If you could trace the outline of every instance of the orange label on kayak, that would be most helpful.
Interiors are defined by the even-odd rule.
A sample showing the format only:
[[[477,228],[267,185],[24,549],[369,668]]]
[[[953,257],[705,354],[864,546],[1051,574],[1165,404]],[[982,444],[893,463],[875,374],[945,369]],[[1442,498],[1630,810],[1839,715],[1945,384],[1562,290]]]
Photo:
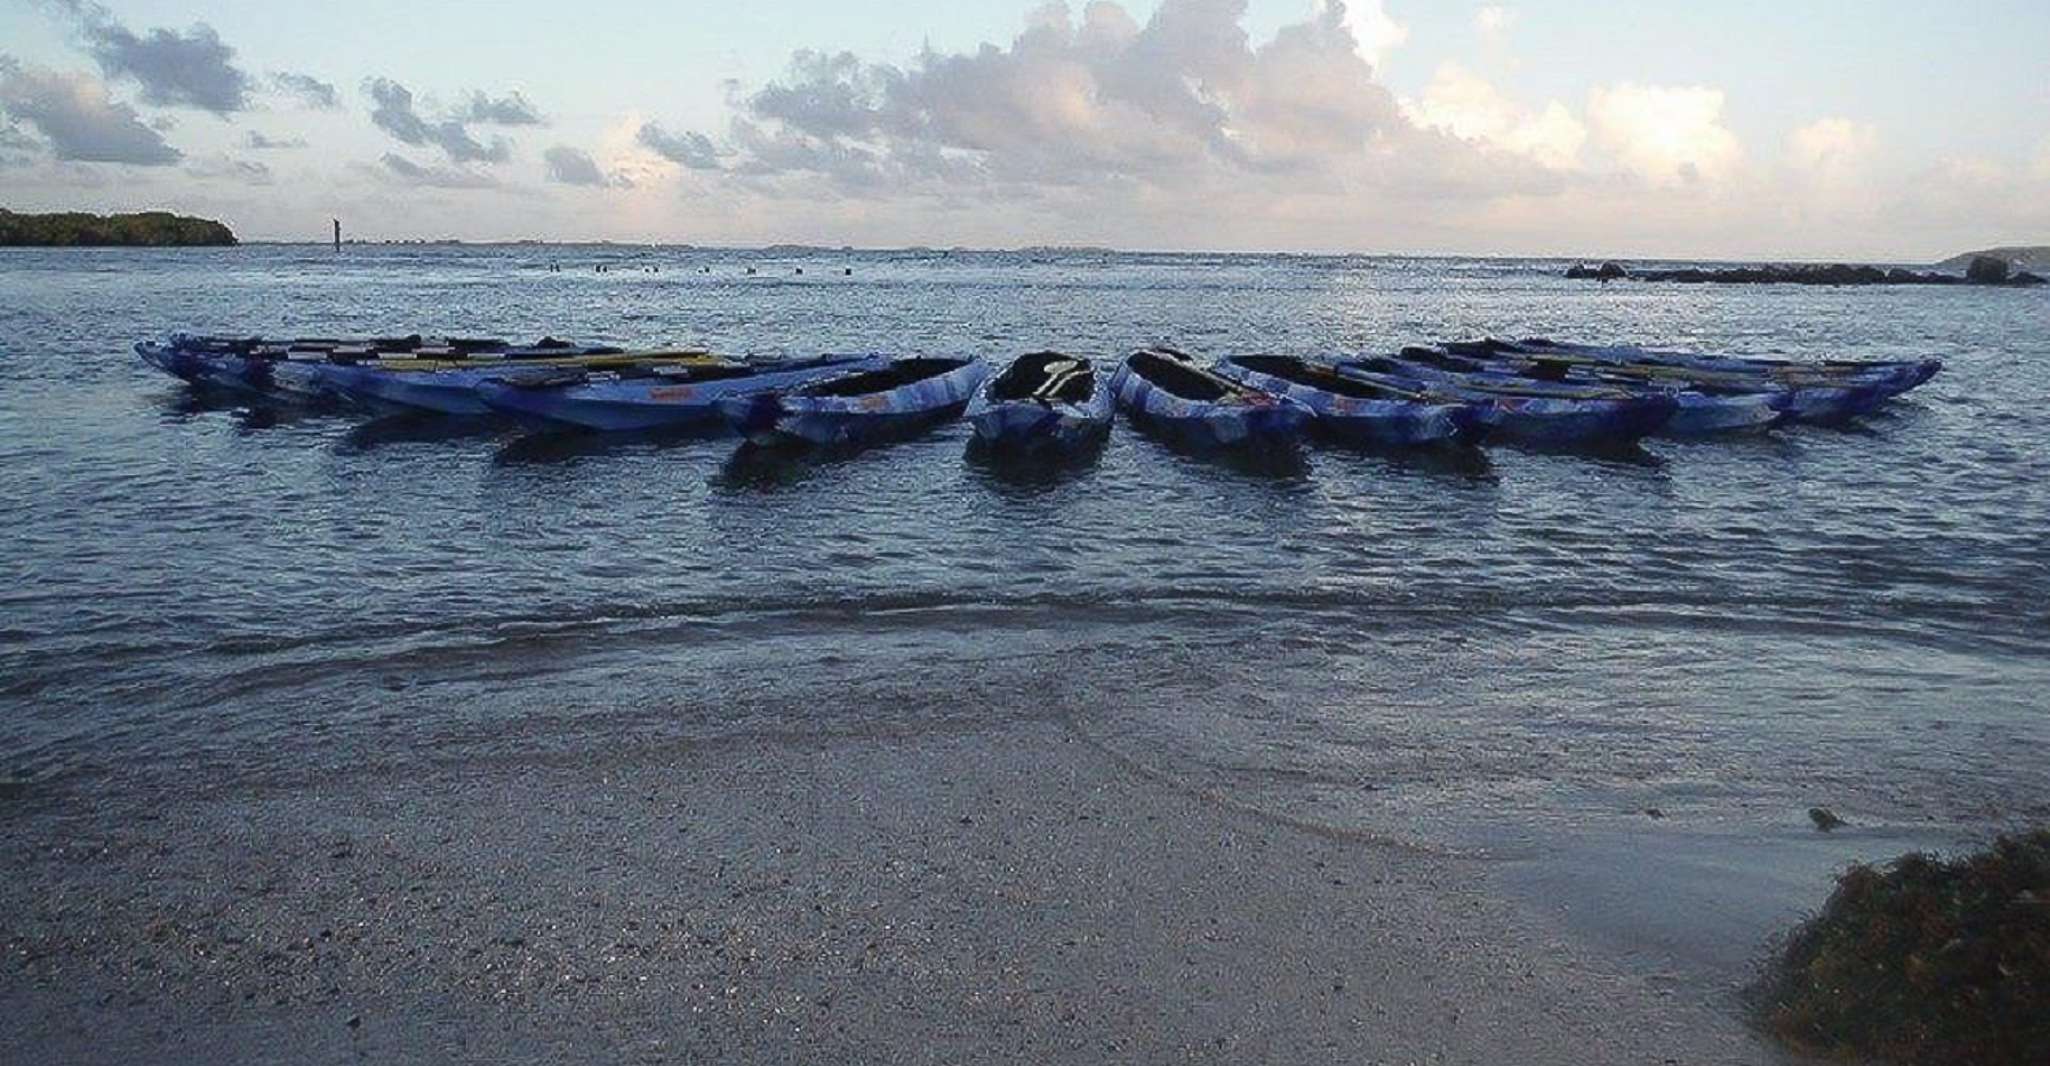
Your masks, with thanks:
[[[685,400],[689,399],[694,395],[695,389],[690,386],[669,386],[652,389],[648,395],[651,400],[662,401]]]

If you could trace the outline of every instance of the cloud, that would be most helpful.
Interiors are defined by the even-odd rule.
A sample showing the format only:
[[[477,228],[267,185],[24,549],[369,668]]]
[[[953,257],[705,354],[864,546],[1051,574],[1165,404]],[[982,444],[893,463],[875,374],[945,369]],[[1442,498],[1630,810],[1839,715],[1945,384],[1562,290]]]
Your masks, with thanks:
[[[1877,133],[1873,126],[1838,117],[1817,120],[1794,130],[1788,138],[1788,157],[1791,164],[1802,171],[1814,174],[1840,173],[1862,169],[1877,142]]]
[[[57,159],[155,166],[174,164],[183,156],[163,140],[162,134],[142,122],[132,106],[112,100],[102,82],[86,73],[64,73],[24,67],[0,56],[0,110],[33,127],[47,140]]]
[[[387,153],[380,158],[387,174],[407,184],[439,188],[460,189],[476,189],[496,186],[498,182],[487,174],[463,167],[424,166],[394,153]]]
[[[1419,125],[1440,129],[1460,138],[1487,143],[1561,170],[1579,167],[1581,151],[1588,137],[1587,129],[1560,101],[1550,101],[1540,110],[1532,110],[1507,98],[1498,88],[1459,63],[1441,63],[1420,99],[1403,101],[1405,112]]]
[[[41,152],[42,146],[41,142],[24,132],[11,122],[0,123],[0,167],[28,165]]]
[[[1868,215],[1879,207],[1882,189],[1874,158],[1879,136],[1874,126],[1841,117],[1823,117],[1790,131],[1783,152],[1784,180],[1780,182],[1782,215],[1791,221],[1842,219]]]
[[[1009,49],[986,46],[973,53],[925,53],[910,67],[865,63],[849,53],[798,52],[786,78],[749,94],[731,130],[742,174],[816,173],[856,190],[920,183],[1005,182],[1063,185],[1129,180],[1186,180],[1205,170],[1267,171],[1317,169],[1334,162],[1362,163],[1376,139],[1412,133],[1390,94],[1376,82],[1347,23],[1354,14],[1334,3],[1255,49],[1242,28],[1243,0],[1166,0],[1142,28],[1116,3],[1093,3],[1076,23],[1059,5],[1038,11]],[[1429,152],[1444,148],[1425,139],[1413,147]]]
[[[283,93],[295,97],[304,105],[319,110],[334,110],[340,107],[339,94],[335,86],[306,74],[289,72],[274,72],[271,76],[272,85]]]
[[[149,104],[192,107],[222,115],[243,110],[249,105],[252,79],[232,62],[236,50],[222,42],[215,30],[202,21],[183,32],[159,27],[139,36],[115,18],[104,6],[82,0],[58,0],[58,6],[75,17],[85,48],[108,78],[133,80],[141,87],[143,100]]]
[[[1476,31],[1485,37],[1496,37],[1506,32],[1516,21],[1516,13],[1502,5],[1484,5],[1475,12],[1474,23]]]
[[[244,147],[253,150],[282,150],[303,148],[307,146],[307,141],[301,137],[273,138],[258,131],[251,130],[246,133],[243,143]]]
[[[588,153],[567,145],[557,145],[546,150],[544,156],[549,180],[563,184],[588,187],[631,187],[633,182],[621,175],[607,176]]]
[[[255,186],[266,186],[273,183],[273,176],[269,167],[261,162],[235,159],[223,155],[215,158],[195,161],[186,168],[186,173],[199,179],[228,181]]]
[[[479,90],[470,94],[459,116],[462,121],[503,126],[519,126],[542,125],[543,121],[534,105],[516,91],[495,100]]]
[[[707,136],[693,130],[671,135],[656,123],[650,122],[641,125],[636,136],[636,142],[671,162],[696,170],[715,170],[720,167],[719,150]]]
[[[1379,67],[1386,55],[1406,42],[1409,34],[1407,28],[1386,14],[1383,0],[1353,0],[1349,3],[1342,3],[1337,0],[1327,0],[1326,7],[1340,9],[1344,26],[1357,43],[1358,50],[1362,57],[1375,67]]]
[[[1586,113],[1597,140],[1627,169],[1655,185],[1683,185],[1716,181],[1733,175],[1741,164],[1743,153],[1737,137],[1722,124],[1723,91],[1706,87],[1661,87],[1623,83],[1591,90]]]
[[[364,81],[364,90],[375,105],[370,117],[373,124],[404,144],[439,147],[454,163],[477,162],[498,163],[510,158],[510,142],[500,136],[487,145],[472,137],[463,119],[447,118],[429,121],[415,110],[413,94],[402,85],[387,78],[373,77]],[[385,156],[387,163],[397,156]]]
[[[1514,195],[1544,196],[1574,179],[1527,154],[1415,123],[1375,76],[1369,56],[1401,35],[1383,27],[1380,45],[1364,46],[1352,27],[1381,13],[1378,5],[1318,4],[1310,16],[1257,41],[1244,30],[1244,0],[1163,0],[1142,24],[1117,3],[1095,1],[1075,11],[1054,3],[1034,11],[1011,42],[956,53],[929,48],[906,63],[871,62],[848,52],[798,51],[783,75],[757,87],[729,86],[730,112],[720,129],[677,134],[636,119],[634,147],[717,175],[690,182],[690,194],[733,214],[759,210],[761,223],[786,233],[803,218],[836,217],[865,228],[890,217],[914,230],[897,239],[948,239],[942,226],[983,233],[997,223],[1055,239],[1134,246],[1277,247],[1375,241],[1434,213],[1426,204],[1461,204]],[[1567,138],[1578,125],[1539,114],[1518,151]],[[678,174],[657,169],[644,184],[656,186]]]

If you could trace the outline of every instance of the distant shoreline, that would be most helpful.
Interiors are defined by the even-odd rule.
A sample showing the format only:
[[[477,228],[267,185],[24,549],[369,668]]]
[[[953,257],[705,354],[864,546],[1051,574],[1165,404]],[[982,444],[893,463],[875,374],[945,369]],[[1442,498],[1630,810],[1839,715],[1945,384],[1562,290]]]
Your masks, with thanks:
[[[784,242],[756,245],[655,241],[516,239],[403,238],[385,239],[348,238],[342,241],[343,249],[412,248],[506,248],[647,250],[778,256],[845,255],[930,255],[1136,256],[1324,260],[1355,259],[1390,260],[1494,260],[1578,264],[1618,261],[1614,258],[1556,253],[1254,250],[1118,248],[1090,245],[1029,245],[1016,247],[820,245]],[[1954,255],[1940,260],[1866,260],[1879,268],[1910,268],[1961,272],[1973,257],[2002,258],[2018,269],[2050,263],[2050,246],[2011,245]],[[1650,267],[1745,267],[1763,263],[1778,268],[1803,269],[1842,265],[1842,259],[1676,257],[1672,256],[1631,256],[1626,261]],[[228,232],[226,240],[217,242],[163,242],[162,246],[331,247],[329,239],[241,239]],[[0,208],[0,247],[141,247],[147,244],[73,242],[69,244],[15,242],[4,239],[6,210]],[[16,218],[122,218],[163,217],[211,225],[222,225],[208,220],[152,212],[139,215],[12,216]]]
[[[158,211],[101,215],[83,212],[26,214],[0,209],[0,246],[21,247],[162,247],[231,246],[239,243],[231,230],[219,221]]]

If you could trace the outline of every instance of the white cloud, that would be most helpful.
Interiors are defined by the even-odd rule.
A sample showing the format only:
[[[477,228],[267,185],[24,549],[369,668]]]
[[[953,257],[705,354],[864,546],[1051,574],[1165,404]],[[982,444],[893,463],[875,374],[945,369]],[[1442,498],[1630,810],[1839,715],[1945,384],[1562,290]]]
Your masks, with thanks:
[[[1500,5],[1487,5],[1478,9],[1475,15],[1474,24],[1477,31],[1485,37],[1494,37],[1504,33],[1516,22],[1516,12]]]
[[[1786,139],[1780,169],[1774,184],[1780,216],[1794,226],[1870,219],[1881,206],[1885,190],[1875,154],[1880,139],[1875,127],[1843,117],[1823,117],[1791,130]]]
[[[1553,168],[1572,169],[1580,165],[1580,154],[1588,136],[1585,126],[1559,101],[1549,101],[1541,110],[1532,110],[1508,98],[1498,88],[1459,63],[1442,63],[1419,99],[1403,101],[1405,113],[1419,125],[1441,129],[1463,139],[1477,141],[1526,156]]]
[[[67,73],[24,66],[0,54],[0,111],[36,129],[48,141],[57,160],[161,166],[176,163],[183,155],[165,142],[160,131],[144,123],[133,107],[111,98],[104,83],[86,73]]]
[[[1384,0],[1323,0],[1319,7],[1326,10],[1335,8],[1343,11],[1343,24],[1357,43],[1359,54],[1377,69],[1386,55],[1407,41],[1409,34],[1407,27],[1396,21],[1386,12]]]
[[[1860,195],[1871,186],[1873,157],[1878,138],[1876,129],[1870,125],[1839,117],[1817,119],[1792,131],[1788,137],[1786,157],[1789,166],[1814,190],[1824,196],[1840,199]]]
[[[1700,86],[1679,87],[1645,86],[1627,82],[1591,90],[1586,114],[1597,141],[1632,173],[1659,185],[1687,185],[1719,181],[1735,174],[1744,159],[1738,138],[1722,124],[1723,90]]]
[[[1794,130],[1789,137],[1789,159],[1797,167],[1805,171],[1818,172],[1858,167],[1865,163],[1877,141],[1876,131],[1871,125],[1854,122],[1848,118],[1822,118]]]

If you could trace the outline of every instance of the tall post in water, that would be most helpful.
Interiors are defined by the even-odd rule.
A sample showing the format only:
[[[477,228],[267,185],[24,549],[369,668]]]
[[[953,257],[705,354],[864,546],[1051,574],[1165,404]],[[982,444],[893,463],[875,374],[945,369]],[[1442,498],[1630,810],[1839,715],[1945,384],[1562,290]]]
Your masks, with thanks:
[[[333,228],[333,245],[334,251],[339,252],[341,248],[341,227],[339,219],[331,219]]]

